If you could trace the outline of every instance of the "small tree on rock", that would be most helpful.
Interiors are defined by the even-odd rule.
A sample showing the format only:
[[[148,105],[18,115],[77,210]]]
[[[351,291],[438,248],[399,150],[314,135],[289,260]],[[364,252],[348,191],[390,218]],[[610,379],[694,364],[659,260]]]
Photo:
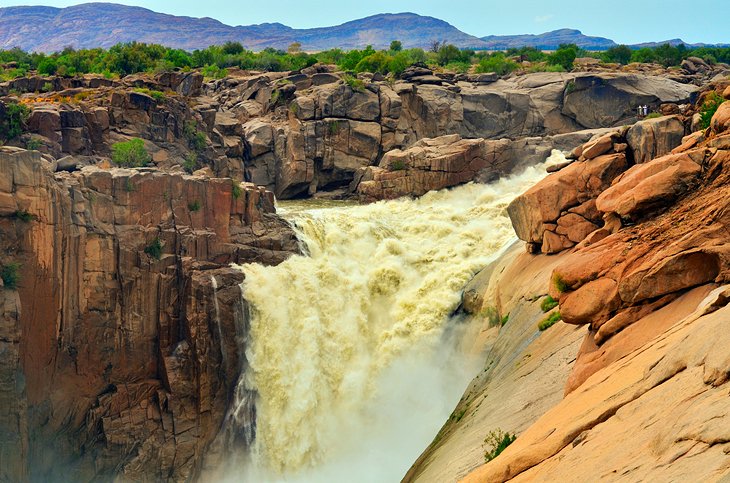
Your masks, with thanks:
[[[115,143],[112,147],[112,161],[116,164],[122,167],[140,167],[146,165],[151,161],[151,157],[145,149],[143,139],[135,138],[128,141]]]

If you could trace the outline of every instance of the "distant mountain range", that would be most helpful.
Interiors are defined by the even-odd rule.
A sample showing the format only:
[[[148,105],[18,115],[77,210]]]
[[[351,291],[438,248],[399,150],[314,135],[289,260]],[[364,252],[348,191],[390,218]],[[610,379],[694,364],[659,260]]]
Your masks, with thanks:
[[[514,47],[531,46],[547,50],[556,48],[560,43],[574,43],[587,49],[602,50],[615,46],[615,42],[606,38],[585,36],[579,30],[563,29],[536,35],[490,36],[479,38],[463,32],[446,22],[435,18],[412,13],[380,14],[335,26],[309,29],[294,29],[279,23],[268,23],[246,26],[230,26],[210,18],[197,18],[169,15],[142,8],[109,3],[88,3],[64,8],[25,6],[0,8],[0,49],[19,47],[27,51],[48,52],[58,51],[67,46],[79,48],[109,47],[120,42],[136,41],[161,44],[171,47],[192,50],[232,41],[241,42],[247,49],[260,50],[269,47],[284,49],[295,41],[301,43],[304,50],[315,51],[338,47],[346,50],[371,45],[376,48],[387,48],[392,40],[400,40],[405,48],[416,47],[427,48],[435,41],[443,41],[465,48],[500,50]],[[678,38],[671,43],[683,43]]]

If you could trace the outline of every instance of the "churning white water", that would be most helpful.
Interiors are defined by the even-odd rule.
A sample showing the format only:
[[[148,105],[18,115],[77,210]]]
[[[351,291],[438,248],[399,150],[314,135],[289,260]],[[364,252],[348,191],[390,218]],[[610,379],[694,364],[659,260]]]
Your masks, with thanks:
[[[478,367],[457,349],[450,336],[459,326],[450,316],[459,304],[463,286],[515,236],[505,209],[509,202],[545,175],[544,163],[489,185],[474,184],[427,194],[417,200],[405,199],[358,206],[305,210],[279,210],[293,222],[310,255],[293,257],[276,267],[245,264],[244,296],[251,308],[250,343],[246,352],[250,368],[240,384],[259,393],[256,402],[256,433],[251,462],[230,477],[255,481],[333,481],[366,482],[399,481],[419,454],[426,448],[448,416]]]

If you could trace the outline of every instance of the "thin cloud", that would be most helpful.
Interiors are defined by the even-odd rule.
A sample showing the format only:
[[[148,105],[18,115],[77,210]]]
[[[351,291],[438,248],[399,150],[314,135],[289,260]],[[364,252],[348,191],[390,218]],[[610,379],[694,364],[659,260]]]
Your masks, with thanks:
[[[553,14],[546,14],[544,15],[536,16],[533,20],[537,23],[543,23],[548,21],[555,17],[555,15]]]

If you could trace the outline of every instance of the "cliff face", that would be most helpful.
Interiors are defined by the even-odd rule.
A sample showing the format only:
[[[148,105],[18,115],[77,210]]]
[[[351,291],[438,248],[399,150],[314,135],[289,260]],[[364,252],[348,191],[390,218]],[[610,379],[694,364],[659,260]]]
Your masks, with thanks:
[[[1,393],[3,410],[0,477],[11,480],[54,478],[61,469],[75,480],[107,479],[119,473],[130,479],[186,479],[197,474],[202,456],[220,429],[233,387],[245,362],[240,357],[245,313],[240,294],[241,273],[224,267],[231,262],[257,261],[276,264],[298,248],[290,228],[274,215],[273,194],[247,184],[234,191],[231,180],[167,174],[150,169],[104,170],[90,167],[74,173],[52,174],[48,163],[35,151],[0,152],[0,222],[3,268],[16,266],[20,282],[0,288]]]
[[[502,265],[477,277],[465,293],[465,308],[479,314],[489,305],[500,315],[509,312],[509,320],[496,337],[487,362],[508,358],[501,382],[483,383],[499,370],[488,364],[466,393],[456,410],[462,417],[445,425],[443,440],[434,442],[412,469],[407,479],[450,481],[584,481],[598,478],[619,481],[690,479],[715,482],[730,472],[727,386],[730,369],[725,338],[728,317],[727,218],[730,102],[721,105],[708,128],[672,142],[666,137],[672,130],[652,128],[651,123],[667,123],[663,118],[632,127],[634,137],[646,139],[639,156],[622,157],[623,140],[633,136],[620,131],[597,138],[575,150],[576,162],[549,176],[514,201],[508,208],[518,235],[528,243],[528,252],[540,251],[557,255],[508,254]],[[481,467],[483,447],[474,446],[496,426],[519,436],[501,455]],[[577,337],[584,339],[554,379],[550,358]],[[513,409],[513,386],[525,380],[535,381],[535,391]],[[536,324],[552,313],[564,321],[539,334]],[[531,325],[506,352],[498,348],[513,339],[516,330]],[[560,306],[538,311],[548,292]],[[596,226],[580,233],[589,211]],[[531,367],[526,354],[540,354],[541,364]],[[448,464],[448,455],[456,455],[456,464]],[[538,288],[531,281],[538,277],[542,283]],[[498,420],[484,414],[499,414]]]
[[[371,75],[348,83],[329,66],[315,66],[298,73],[266,73],[236,72],[224,79],[204,84],[200,73],[164,73],[155,77],[129,76],[117,81],[90,76],[75,79],[31,77],[0,84],[0,95],[13,94],[32,109],[28,130],[15,144],[23,147],[31,143],[58,160],[57,170],[72,170],[97,163],[110,155],[112,144],[134,137],[142,137],[155,165],[168,170],[209,167],[215,176],[230,177],[264,186],[283,199],[308,196],[321,192],[328,196],[354,196],[361,180],[374,180],[369,170],[377,165],[390,172],[385,156],[409,149],[422,139],[452,135],[488,141],[486,152],[474,166],[452,166],[456,173],[446,180],[416,172],[423,190],[438,189],[474,179],[493,179],[511,172],[517,166],[543,160],[553,148],[570,150],[591,136],[573,132],[604,128],[635,122],[634,108],[639,104],[680,113],[686,111],[696,88],[664,77],[622,73],[540,73],[500,80],[494,75],[435,74],[426,68],[411,68],[400,82],[390,83]],[[393,197],[394,193],[377,194],[382,188],[361,193],[364,198]],[[439,172],[437,165],[426,171]]]

